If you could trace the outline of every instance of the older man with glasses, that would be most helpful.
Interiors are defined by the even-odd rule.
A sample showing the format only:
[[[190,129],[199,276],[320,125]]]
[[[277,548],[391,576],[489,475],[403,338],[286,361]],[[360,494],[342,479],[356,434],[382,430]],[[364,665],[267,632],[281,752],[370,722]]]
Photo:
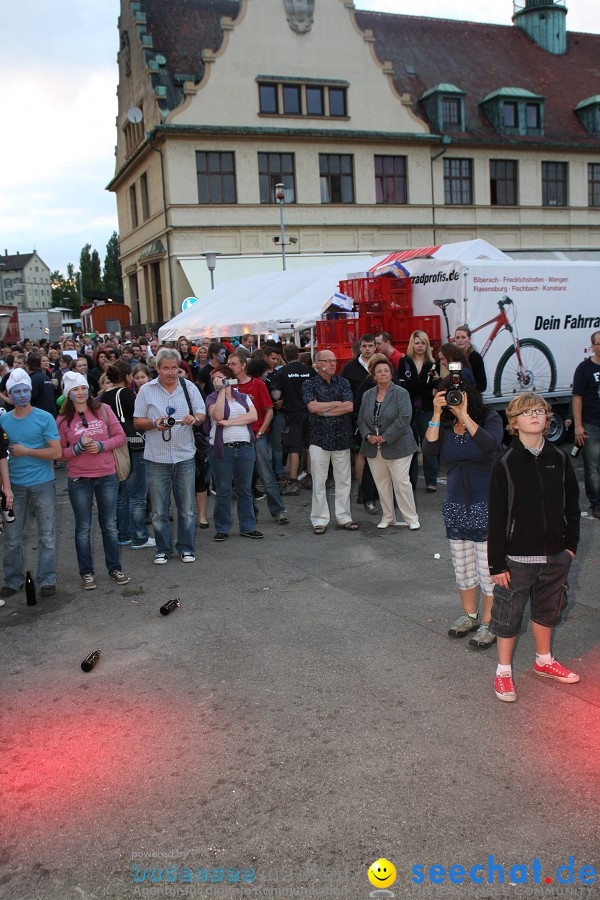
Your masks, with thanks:
[[[330,463],[333,468],[335,487],[335,513],[338,527],[352,531],[358,530],[358,524],[352,521],[350,496],[351,486],[351,464],[350,449],[353,439],[352,424],[353,396],[349,380],[335,374],[337,360],[331,350],[320,350],[316,356],[315,365],[317,376],[306,381],[302,384],[303,398],[309,412],[310,444],[309,448],[313,486],[311,520],[315,535],[325,534],[330,520],[330,514],[326,494],[326,484]]]
[[[156,542],[155,564],[164,565],[173,554],[173,541],[169,519],[170,496],[173,491],[178,516],[176,549],[184,563],[195,562],[195,445],[193,426],[202,423],[205,418],[205,405],[199,390],[191,383],[179,378],[180,353],[176,350],[164,348],[157,352],[156,361],[157,378],[142,386],[136,399],[134,413],[135,430],[147,432],[144,450],[152,508],[152,520]]]

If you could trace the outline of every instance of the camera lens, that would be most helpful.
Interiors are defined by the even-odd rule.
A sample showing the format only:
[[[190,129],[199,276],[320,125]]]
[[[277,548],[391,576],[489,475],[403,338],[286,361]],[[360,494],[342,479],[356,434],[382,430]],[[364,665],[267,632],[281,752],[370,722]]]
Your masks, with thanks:
[[[176,423],[176,421],[174,417],[170,416],[166,418],[166,423],[169,428],[173,427]]]
[[[452,388],[446,392],[446,401],[449,406],[456,406],[460,405],[463,401],[464,395],[462,391],[456,388]]]

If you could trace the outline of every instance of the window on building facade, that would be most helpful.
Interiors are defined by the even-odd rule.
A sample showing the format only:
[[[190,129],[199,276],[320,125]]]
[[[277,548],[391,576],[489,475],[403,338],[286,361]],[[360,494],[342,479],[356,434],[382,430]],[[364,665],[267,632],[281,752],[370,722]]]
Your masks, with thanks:
[[[283,85],[283,110],[285,114],[297,115],[301,115],[301,99],[300,86],[294,85]]]
[[[525,107],[525,121],[527,130],[538,130],[541,126],[541,108],[539,104],[535,103],[527,103]]]
[[[508,129],[513,128],[518,128],[518,104],[515,102],[504,102],[502,107],[503,121],[504,128]]]
[[[147,173],[143,173],[140,179],[141,207],[142,205],[142,218],[144,222],[150,217],[149,194]]]
[[[490,199],[491,205],[512,206],[517,205],[518,201],[518,165],[517,161],[507,160],[490,160]]]
[[[348,154],[319,154],[320,185],[321,202],[326,204],[347,203],[354,203],[353,164],[353,157]]]
[[[276,84],[259,84],[259,107],[261,113],[270,114],[279,114],[278,93],[278,89]]]
[[[134,184],[129,187],[130,210],[131,222],[132,228],[137,228],[139,223],[138,211],[137,202],[137,194],[135,184]]]
[[[568,177],[568,167],[567,163],[559,162],[542,162],[542,206],[566,206],[568,201],[567,179]]]
[[[275,191],[275,184],[283,183],[285,187],[285,203],[296,203],[295,188],[295,178],[294,155],[290,153],[258,153],[260,202],[268,204],[276,202]]]
[[[442,111],[442,130],[460,130],[461,120],[461,105],[462,101],[460,97],[443,97],[441,105]]]
[[[306,109],[307,115],[318,116],[324,115],[324,106],[323,87],[318,87],[306,86]]]
[[[407,195],[406,156],[378,156],[377,154],[374,158],[376,200],[377,204],[404,204],[408,202]]]
[[[333,117],[347,117],[347,87],[325,83],[319,84],[295,82],[289,83],[285,81],[279,82],[274,80],[258,82],[259,96],[259,112],[265,115]]]
[[[124,130],[126,149],[126,154],[128,157],[143,139],[145,134],[144,121],[142,116],[141,121],[136,123],[127,121],[125,125]]]
[[[600,207],[600,163],[590,163],[588,166],[588,205],[592,207]]]
[[[235,161],[233,152],[216,152],[196,151],[196,158],[198,193],[198,203],[203,204],[236,204]]]
[[[330,87],[328,91],[329,105],[329,115],[332,117],[347,117],[346,94],[346,88],[336,88]]]
[[[444,158],[444,191],[445,205],[469,205],[473,203],[473,190],[472,159]]]

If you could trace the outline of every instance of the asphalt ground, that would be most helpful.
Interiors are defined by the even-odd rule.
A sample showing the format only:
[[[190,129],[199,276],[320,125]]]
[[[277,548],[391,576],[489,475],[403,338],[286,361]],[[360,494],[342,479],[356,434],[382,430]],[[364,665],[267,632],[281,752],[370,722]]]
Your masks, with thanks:
[[[600,879],[582,885],[580,869],[598,864],[600,695],[599,520],[583,517],[581,547],[572,570],[569,608],[555,636],[555,656],[581,674],[580,685],[562,685],[534,676],[531,626],[524,627],[513,662],[519,702],[503,704],[494,697],[495,648],[480,653],[446,634],[460,607],[441,516],[444,485],[433,496],[417,491],[421,530],[376,530],[377,520],[355,504],[358,534],[330,528],[322,538],[313,535],[309,520],[310,493],[287,499],[290,526],[277,526],[260,503],[263,542],[233,536],[215,545],[212,529],[197,532],[197,563],[153,566],[153,550],[123,551],[123,567],[133,580],[121,589],[103,571],[100,537],[95,529],[97,591],[83,592],[78,575],[64,469],[57,472],[59,524],[59,588],[57,596],[27,608],[23,591],[1,608],[0,897],[12,900],[128,899],[139,896],[248,897],[281,896],[367,898],[372,890],[366,870],[380,856],[394,863],[398,876],[390,888],[399,898],[600,897]],[[81,672],[80,661],[95,647],[102,647],[101,660],[90,674]],[[573,858],[573,884],[560,885],[555,871]],[[160,604],[178,596],[182,606],[166,617],[159,615]],[[463,884],[448,880],[451,866],[463,866]],[[412,883],[414,866],[423,866],[422,885]],[[25,543],[29,561],[34,557],[35,533]],[[490,887],[488,865],[502,866]]]

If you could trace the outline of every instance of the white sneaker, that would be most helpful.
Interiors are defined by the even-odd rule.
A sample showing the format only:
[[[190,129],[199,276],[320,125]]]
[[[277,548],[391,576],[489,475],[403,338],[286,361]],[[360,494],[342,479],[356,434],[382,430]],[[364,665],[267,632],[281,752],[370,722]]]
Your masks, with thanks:
[[[409,525],[410,530],[419,530],[420,528],[420,523],[416,522],[418,523],[413,523]]]
[[[400,523],[385,522],[387,521],[383,520],[378,523],[376,527],[379,529],[385,529],[389,527],[394,524],[398,524]]]
[[[168,558],[166,553],[157,553],[155,556],[154,563],[158,565],[162,565],[167,563],[168,562]]]
[[[145,542],[137,545],[133,544],[131,545],[131,549],[133,550],[149,548],[153,548],[156,546],[156,542],[153,537],[149,536]]]
[[[195,562],[196,558],[194,554],[188,551],[181,552],[181,558],[182,562],[187,563],[191,563]]]
[[[0,607],[4,606],[5,604],[5,600],[1,598],[0,599]]]

